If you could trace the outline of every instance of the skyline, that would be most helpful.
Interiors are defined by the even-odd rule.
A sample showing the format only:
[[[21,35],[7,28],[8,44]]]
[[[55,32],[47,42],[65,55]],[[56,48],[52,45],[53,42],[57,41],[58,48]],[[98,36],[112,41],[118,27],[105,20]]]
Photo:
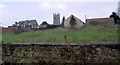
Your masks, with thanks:
[[[50,24],[54,23],[53,22],[53,13],[60,13],[60,21],[61,21],[63,16],[65,16],[65,18],[69,17],[72,13],[74,15],[84,22],[85,22],[85,14],[87,17],[87,19],[92,18],[100,18],[109,17],[109,15],[111,15],[113,11],[117,12],[118,4],[118,2],[2,2],[2,5],[0,2],[0,12],[2,15],[0,18],[1,21],[2,19],[2,22],[0,22],[1,23],[3,24],[1,25],[5,27],[10,26],[16,22],[24,20],[29,20],[36,19],[39,25],[44,21],[46,21]]]

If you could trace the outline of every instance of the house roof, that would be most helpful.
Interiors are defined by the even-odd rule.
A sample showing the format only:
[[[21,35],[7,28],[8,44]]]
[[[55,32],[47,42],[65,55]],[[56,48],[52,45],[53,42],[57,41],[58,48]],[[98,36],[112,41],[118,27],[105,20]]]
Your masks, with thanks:
[[[41,25],[49,25],[45,20]]]
[[[113,18],[94,18],[92,19],[86,19],[87,22],[90,22],[93,21],[91,22],[102,21],[100,22],[105,21],[108,20],[106,21],[110,20],[113,21]]]
[[[27,25],[32,24],[30,25],[38,26],[38,24],[36,20],[27,20],[25,21],[19,21],[19,24],[23,24],[21,23],[23,22]]]
[[[26,20],[27,25],[28,24],[31,23],[31,24],[39,26],[38,25],[38,24],[36,20]]]
[[[76,16],[72,15],[70,15],[66,20],[69,18],[71,19],[72,16],[76,19],[77,19],[84,24],[84,22],[83,22],[78,18]]]

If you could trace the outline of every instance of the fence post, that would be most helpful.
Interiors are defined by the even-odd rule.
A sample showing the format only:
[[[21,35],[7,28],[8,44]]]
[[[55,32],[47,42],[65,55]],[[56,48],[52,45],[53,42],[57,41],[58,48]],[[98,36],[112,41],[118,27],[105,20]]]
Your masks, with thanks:
[[[65,43],[67,43],[67,35],[64,35]]]

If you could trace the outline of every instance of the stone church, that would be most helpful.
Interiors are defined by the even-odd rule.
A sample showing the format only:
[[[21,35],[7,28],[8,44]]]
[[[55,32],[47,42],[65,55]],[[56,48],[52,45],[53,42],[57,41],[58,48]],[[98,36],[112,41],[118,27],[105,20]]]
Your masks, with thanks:
[[[77,29],[82,28],[84,25],[84,23],[79,19],[73,15],[70,15],[64,22],[64,28],[68,28]]]

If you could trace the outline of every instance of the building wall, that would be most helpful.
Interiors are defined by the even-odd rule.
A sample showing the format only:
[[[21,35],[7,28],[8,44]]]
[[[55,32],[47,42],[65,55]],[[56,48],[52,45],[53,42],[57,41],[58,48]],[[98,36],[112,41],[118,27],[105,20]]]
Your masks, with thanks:
[[[10,26],[8,26],[8,29],[12,30],[16,29],[16,27]]]
[[[9,27],[7,28],[2,28],[2,33],[5,33],[12,32],[17,28],[15,27]]]
[[[112,18],[97,18],[93,19],[86,19],[86,24],[93,25],[105,25],[114,24],[114,19]]]
[[[40,25],[39,28],[43,28],[41,29],[47,28],[47,25]]]
[[[56,25],[60,25],[60,14],[58,13],[59,14],[55,14],[57,13],[53,14],[53,24]]]
[[[2,33],[4,33],[13,32],[13,31],[7,28],[2,28]]]
[[[76,25],[72,27],[75,28],[79,28],[83,27],[84,23],[83,25],[82,20],[81,22],[78,18],[74,17],[74,18],[76,21]],[[71,18],[71,16],[67,18],[64,22],[64,27],[67,28],[71,28],[70,22]]]
[[[71,17],[68,17],[64,22],[64,27],[67,28],[71,28],[70,23],[71,22],[69,22]]]
[[[19,23],[20,27],[24,29],[25,28],[29,26],[31,26],[31,28],[39,28],[39,26],[36,20],[28,20],[24,21],[19,21]]]

